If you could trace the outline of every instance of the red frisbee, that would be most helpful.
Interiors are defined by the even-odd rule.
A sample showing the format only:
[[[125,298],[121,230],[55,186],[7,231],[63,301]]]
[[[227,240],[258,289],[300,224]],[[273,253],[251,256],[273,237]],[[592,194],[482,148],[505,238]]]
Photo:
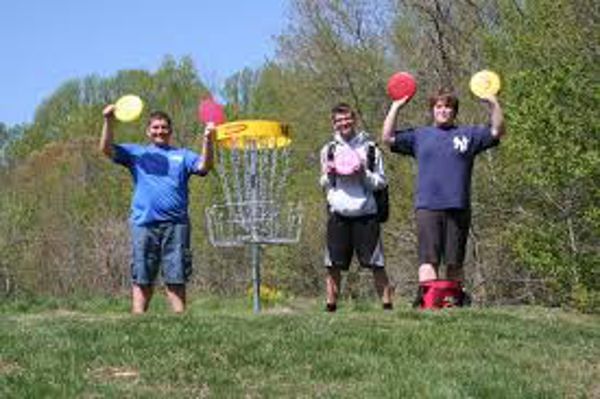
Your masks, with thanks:
[[[217,125],[222,124],[226,120],[225,116],[224,107],[220,104],[214,101],[212,96],[201,101],[198,108],[198,117],[201,122],[205,124],[211,122]]]
[[[416,82],[413,76],[406,72],[397,72],[390,77],[387,84],[387,93],[390,98],[395,101],[401,99],[405,97],[411,98],[416,92],[417,87]]]

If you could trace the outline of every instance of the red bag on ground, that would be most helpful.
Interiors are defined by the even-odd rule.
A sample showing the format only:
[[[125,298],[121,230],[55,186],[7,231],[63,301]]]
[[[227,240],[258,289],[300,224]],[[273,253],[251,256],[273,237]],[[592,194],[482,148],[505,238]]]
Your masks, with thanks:
[[[459,307],[465,305],[465,294],[463,290],[462,285],[459,281],[447,280],[433,280],[421,283],[420,282],[421,298],[421,302],[419,307],[422,309],[434,309],[454,307]]]

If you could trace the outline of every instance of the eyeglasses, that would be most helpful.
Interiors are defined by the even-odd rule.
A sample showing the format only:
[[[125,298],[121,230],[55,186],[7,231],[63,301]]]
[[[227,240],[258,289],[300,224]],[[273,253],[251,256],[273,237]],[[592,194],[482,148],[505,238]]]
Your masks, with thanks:
[[[346,116],[335,118],[332,119],[332,123],[335,124],[346,122],[350,121],[350,122],[354,121],[354,118],[352,116],[348,115],[349,116]]]

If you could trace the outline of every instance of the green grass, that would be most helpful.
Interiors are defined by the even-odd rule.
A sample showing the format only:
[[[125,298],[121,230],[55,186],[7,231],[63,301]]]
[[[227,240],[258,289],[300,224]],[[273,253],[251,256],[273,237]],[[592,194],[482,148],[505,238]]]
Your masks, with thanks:
[[[316,398],[531,398],[600,397],[600,318],[550,309],[527,307],[418,312],[404,307],[384,313],[375,302],[342,303],[338,314],[326,314],[315,300],[295,300],[266,310],[260,315],[252,315],[249,301],[240,299],[195,298],[185,316],[170,315],[158,297],[149,314],[135,317],[127,313],[127,299],[107,300],[18,302],[0,304],[0,398],[81,398],[121,397],[176,398],[182,397]]]

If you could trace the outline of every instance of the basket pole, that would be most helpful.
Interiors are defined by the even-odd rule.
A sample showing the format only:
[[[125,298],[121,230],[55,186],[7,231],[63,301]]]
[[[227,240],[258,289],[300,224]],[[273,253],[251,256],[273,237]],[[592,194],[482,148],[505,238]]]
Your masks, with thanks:
[[[261,312],[260,293],[261,276],[260,271],[260,244],[256,243],[251,243],[250,246],[251,254],[251,258],[253,278],[253,310],[256,315]]]

